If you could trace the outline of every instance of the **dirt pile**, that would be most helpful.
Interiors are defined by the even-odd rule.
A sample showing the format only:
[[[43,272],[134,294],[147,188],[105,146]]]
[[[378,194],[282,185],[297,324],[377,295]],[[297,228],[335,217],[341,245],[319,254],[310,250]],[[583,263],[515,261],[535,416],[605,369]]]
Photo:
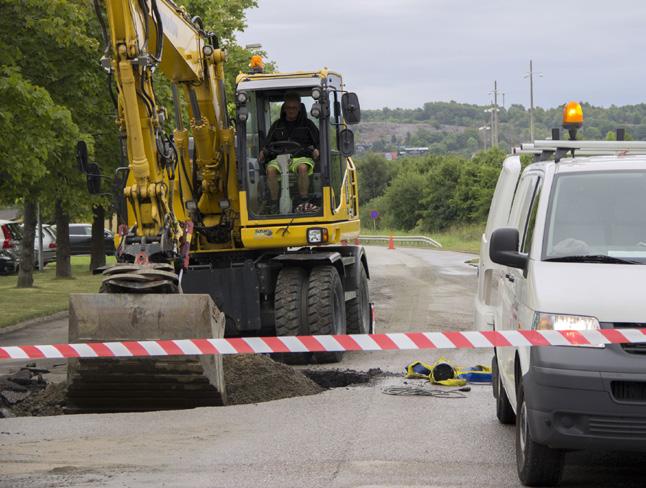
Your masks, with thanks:
[[[266,356],[256,355],[224,356],[224,370],[228,396],[228,404],[233,405],[265,402],[285,398],[317,394],[325,389],[301,372],[289,366],[274,361]],[[66,383],[47,383],[41,376],[49,371],[30,365],[13,374],[0,377],[0,417],[35,416],[63,415],[66,397]]]
[[[223,357],[225,381],[229,405],[256,403],[292,397],[316,394],[322,392],[323,388],[299,371],[289,366],[274,361],[269,357],[258,355],[240,355]]]
[[[56,415],[61,414],[65,394],[63,385],[49,384],[43,379],[42,375],[49,372],[48,370],[36,368],[35,364],[31,364],[14,373],[0,377],[0,418],[20,416],[33,416]]]

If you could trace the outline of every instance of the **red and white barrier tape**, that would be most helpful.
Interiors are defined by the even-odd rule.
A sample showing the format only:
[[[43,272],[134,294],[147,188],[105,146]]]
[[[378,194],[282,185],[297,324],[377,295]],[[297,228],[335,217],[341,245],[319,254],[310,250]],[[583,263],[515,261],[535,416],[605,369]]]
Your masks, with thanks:
[[[100,342],[69,344],[12,346],[0,347],[0,359],[86,358],[105,357],[135,357],[234,354],[251,354],[303,352],[368,351],[398,350],[447,349],[538,346],[592,346],[604,344],[637,343],[646,343],[646,329],[599,329],[601,330],[567,331],[540,330],[421,332],[356,335],[336,335],[264,337],[217,339],[200,339]]]

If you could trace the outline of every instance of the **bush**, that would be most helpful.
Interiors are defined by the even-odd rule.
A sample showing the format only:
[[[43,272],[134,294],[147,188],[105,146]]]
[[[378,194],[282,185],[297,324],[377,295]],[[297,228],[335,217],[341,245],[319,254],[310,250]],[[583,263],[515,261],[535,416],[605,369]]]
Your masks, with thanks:
[[[379,210],[380,217],[376,223],[378,227],[408,231],[415,229],[430,232],[438,232],[457,225],[459,226],[485,223],[501,165],[506,155],[498,148],[480,152],[470,159],[457,155],[427,155],[423,157],[406,158],[391,162],[372,154],[356,164],[362,169],[360,173],[360,194],[366,192],[368,196],[362,199],[361,218],[364,226],[371,229],[373,225],[370,215],[371,210]],[[369,188],[361,186],[371,181]],[[383,189],[381,193],[376,193],[379,188]]]

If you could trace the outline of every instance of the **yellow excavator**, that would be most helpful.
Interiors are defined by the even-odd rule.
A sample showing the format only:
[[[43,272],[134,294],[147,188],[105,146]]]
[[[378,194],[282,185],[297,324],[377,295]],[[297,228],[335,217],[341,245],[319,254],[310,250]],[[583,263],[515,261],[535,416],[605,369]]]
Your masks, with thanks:
[[[237,75],[234,101],[227,102],[224,85],[226,55],[215,34],[205,31],[203,22],[169,0],[94,0],[106,44],[101,64],[110,77],[125,163],[116,173],[120,224],[117,240],[117,264],[104,270],[100,293],[71,295],[69,341],[78,342],[364,333],[373,330],[368,288],[369,270],[364,248],[353,244],[360,232],[356,170],[351,158],[355,139],[348,126],[361,120],[357,94],[346,91],[341,75],[327,69],[282,73],[264,73],[260,56],[252,57],[249,72]],[[226,404],[226,393],[220,356],[187,356],[164,358],[71,360],[68,370],[68,411],[76,412],[164,409]],[[87,145],[80,141],[76,149],[79,168],[86,173],[89,193],[101,194],[101,168],[89,161]],[[166,131],[168,115],[154,92],[153,73],[159,69],[172,87],[174,130]],[[299,353],[281,358],[297,362],[339,362],[342,353]]]

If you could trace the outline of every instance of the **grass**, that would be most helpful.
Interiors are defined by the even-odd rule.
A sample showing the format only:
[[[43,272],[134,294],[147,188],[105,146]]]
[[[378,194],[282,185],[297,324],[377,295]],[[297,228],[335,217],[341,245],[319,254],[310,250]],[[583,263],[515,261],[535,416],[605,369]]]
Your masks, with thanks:
[[[89,270],[90,256],[73,256],[71,260],[73,277],[68,279],[60,279],[55,277],[56,263],[50,263],[43,272],[34,271],[34,288],[20,289],[16,287],[17,275],[0,276],[0,328],[15,324],[22,321],[52,314],[68,309],[68,298],[71,293],[97,292],[102,278],[102,275],[92,275]],[[114,257],[107,257],[108,263],[114,263]]]
[[[390,229],[378,229],[374,230],[366,225],[362,225],[361,235],[387,235],[406,236],[425,235],[439,242],[444,250],[467,252],[477,254],[479,253],[480,239],[484,228],[484,224],[471,224],[473,225],[457,226],[449,229],[445,231],[433,233],[427,233],[419,231],[405,231]]]

